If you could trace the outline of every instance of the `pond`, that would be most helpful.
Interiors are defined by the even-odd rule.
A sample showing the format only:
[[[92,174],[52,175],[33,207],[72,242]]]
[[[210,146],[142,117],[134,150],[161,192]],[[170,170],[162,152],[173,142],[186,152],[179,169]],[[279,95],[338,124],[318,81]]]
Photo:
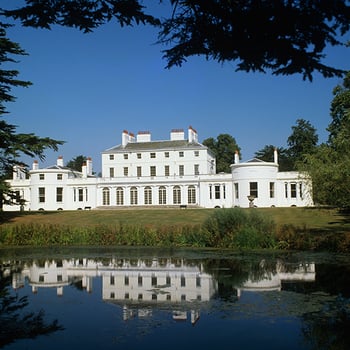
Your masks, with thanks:
[[[239,253],[231,251],[152,249],[110,247],[103,249],[98,248],[36,249],[0,249],[0,348],[7,349],[135,349],[139,347],[146,349],[240,349],[350,349],[350,257],[345,255],[298,253]]]

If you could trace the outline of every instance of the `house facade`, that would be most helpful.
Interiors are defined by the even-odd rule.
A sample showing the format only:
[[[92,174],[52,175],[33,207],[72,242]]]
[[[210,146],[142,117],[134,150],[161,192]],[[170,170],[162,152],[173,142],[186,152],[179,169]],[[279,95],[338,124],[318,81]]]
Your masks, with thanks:
[[[133,207],[198,207],[207,208],[250,207],[270,207],[313,206],[310,181],[297,172],[278,172],[278,156],[276,151],[273,162],[266,162],[256,159],[240,162],[238,153],[232,156],[231,173],[216,173],[216,160],[211,150],[199,142],[197,131],[190,126],[187,131],[187,136],[183,129],[172,129],[169,140],[153,141],[149,131],[140,132],[136,135],[125,130],[121,134],[121,143],[102,152],[102,177],[93,176],[92,161],[89,157],[79,173],[64,166],[63,158],[59,157],[55,165],[41,170],[35,160],[28,176],[19,168],[14,168],[13,179],[9,181],[11,188],[17,192],[19,198],[24,199],[23,205],[4,206],[4,210],[66,210]]]

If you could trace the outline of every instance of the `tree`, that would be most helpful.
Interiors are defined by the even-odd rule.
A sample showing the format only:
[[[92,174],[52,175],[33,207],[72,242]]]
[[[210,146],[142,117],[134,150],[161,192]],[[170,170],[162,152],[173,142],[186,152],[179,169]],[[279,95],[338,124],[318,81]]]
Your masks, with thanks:
[[[326,1],[291,1],[279,0],[275,1],[217,0],[164,0],[159,2],[168,4],[168,14],[162,20],[145,12],[149,9],[141,5],[141,0],[52,0],[48,2],[40,0],[25,0],[25,6],[13,9],[1,10],[4,16],[19,19],[24,26],[50,29],[54,24],[75,27],[86,33],[115,18],[121,26],[141,23],[159,26],[159,44],[171,46],[163,51],[168,67],[181,66],[189,57],[198,55],[221,62],[237,62],[237,70],[243,71],[264,72],[268,70],[277,75],[302,74],[303,78],[311,80],[315,71],[320,73],[325,77],[342,76],[343,70],[323,64],[327,46],[340,46],[345,44],[339,39],[350,31],[350,6],[348,0]]]
[[[255,153],[255,157],[262,160],[267,162],[271,162],[274,161],[274,153],[275,149],[277,149],[278,157],[279,171],[288,171],[293,170],[293,165],[287,150],[282,147],[276,147],[272,145],[265,145],[264,148],[256,152]]]
[[[82,166],[85,161],[86,163],[87,158],[86,156],[80,155],[79,155],[67,162],[66,166],[69,168],[80,172],[81,170],[82,172]]]
[[[216,140],[213,138],[209,138],[203,141],[203,145],[207,146],[214,154],[216,158],[216,169],[217,173],[224,172],[228,173],[231,171],[230,166],[233,163],[234,155],[236,151],[240,152],[240,148],[237,144],[235,138],[228,134],[220,134]]]
[[[316,203],[344,208],[350,208],[350,108],[350,95],[344,90],[344,94],[336,93],[331,105],[331,113],[333,119],[329,126],[328,130],[330,131],[329,142],[323,144],[316,148],[314,152],[305,155],[303,162],[298,163],[299,169],[308,173],[312,181],[313,195]],[[343,87],[349,82],[349,74],[347,74],[344,79]]]
[[[332,120],[328,127],[329,135],[328,143],[332,144],[337,135],[342,128],[344,123],[349,123],[350,117],[350,70],[345,76],[342,84],[338,85],[334,88],[333,93],[334,97],[331,104],[330,115],[331,113]]]
[[[0,119],[0,209],[1,211],[4,203],[10,204],[18,199],[18,196],[10,189],[5,180],[12,172],[14,166],[26,167],[26,165],[19,160],[21,155],[26,155],[31,157],[38,156],[42,161],[45,157],[44,152],[47,148],[57,150],[59,145],[63,144],[63,142],[46,137],[39,137],[32,133],[27,134],[23,133],[16,133],[16,126],[7,123],[4,119]],[[16,70],[10,70],[0,69],[0,118],[4,118],[4,114],[8,113],[4,103],[12,102],[16,99],[11,93],[12,87],[28,87],[32,83],[17,79],[19,72]],[[13,56],[26,54],[18,44],[13,42],[6,37],[6,29],[9,26],[0,22],[0,63],[15,63]]]
[[[302,161],[305,154],[310,154],[314,152],[318,143],[318,136],[315,128],[311,124],[310,122],[303,119],[297,119],[295,126],[292,126],[292,131],[291,135],[287,138],[288,150],[288,154],[293,167],[294,169],[296,162]]]
[[[20,339],[32,339],[42,335],[48,335],[57,331],[65,329],[55,320],[50,323],[46,323],[44,311],[34,312],[26,312],[26,308],[28,305],[28,298],[10,294],[9,290],[12,280],[12,276],[6,276],[0,269],[0,322],[1,326],[0,337],[0,348],[4,347]]]

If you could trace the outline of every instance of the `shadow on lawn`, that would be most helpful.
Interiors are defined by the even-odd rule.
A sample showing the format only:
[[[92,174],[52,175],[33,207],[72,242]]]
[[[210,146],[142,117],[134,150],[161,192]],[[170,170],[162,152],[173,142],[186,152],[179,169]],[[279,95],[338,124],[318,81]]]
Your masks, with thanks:
[[[26,216],[31,215],[31,216],[35,215],[42,216],[50,214],[50,215],[59,213],[59,211],[13,211],[5,212],[7,211],[4,211],[0,212],[0,224],[9,223],[13,222],[17,218]]]

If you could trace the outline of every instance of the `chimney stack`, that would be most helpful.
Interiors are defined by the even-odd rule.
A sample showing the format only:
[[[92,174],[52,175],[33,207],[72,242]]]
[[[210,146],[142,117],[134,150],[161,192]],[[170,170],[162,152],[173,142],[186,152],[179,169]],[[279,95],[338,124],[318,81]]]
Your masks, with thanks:
[[[39,165],[37,160],[34,160],[32,166],[32,170],[38,170],[39,169]]]
[[[92,158],[90,157],[88,157],[86,162],[87,170],[87,174],[88,176],[92,176],[93,173],[92,168],[93,170],[92,165]]]
[[[191,127],[193,126],[189,126],[188,131],[188,142],[191,143],[198,143],[198,136],[197,131],[193,128]]]
[[[139,131],[137,135],[137,142],[150,142],[151,140],[151,133],[148,131]]]
[[[182,129],[173,129],[171,130],[170,139],[171,141],[180,140],[184,140],[184,130]]]
[[[63,156],[59,156],[57,160],[57,166],[63,167],[64,165],[63,160]]]
[[[234,164],[239,164],[239,151],[237,150],[235,151],[234,160]]]
[[[83,178],[87,178],[88,173],[87,172],[87,163],[85,162],[83,162],[82,167],[82,174]]]
[[[278,152],[276,147],[274,150],[274,163],[278,164]]]

